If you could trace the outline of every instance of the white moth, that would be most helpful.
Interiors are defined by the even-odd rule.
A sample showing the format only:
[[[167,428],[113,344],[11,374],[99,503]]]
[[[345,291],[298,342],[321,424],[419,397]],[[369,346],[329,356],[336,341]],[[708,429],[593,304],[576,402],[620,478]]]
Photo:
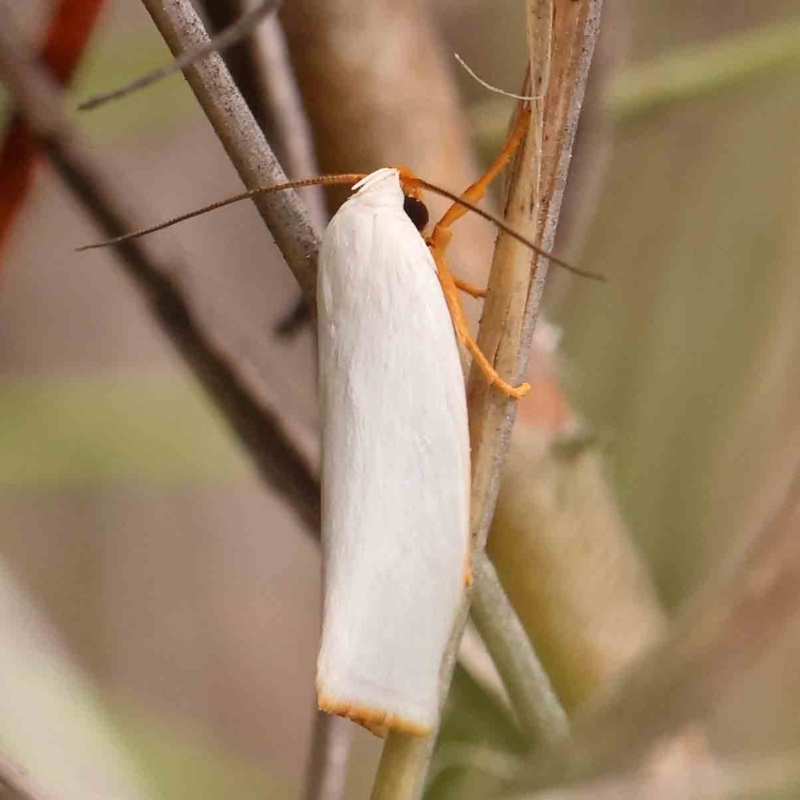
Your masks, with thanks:
[[[317,299],[322,430],[322,532],[325,584],[322,640],[317,669],[318,704],[322,710],[348,717],[377,732],[395,729],[422,736],[431,730],[438,721],[438,678],[442,657],[468,573],[469,475],[470,460],[464,380],[453,325],[429,248],[405,212],[398,169],[382,168],[362,179],[328,225],[320,249]]]
[[[531,388],[525,383],[515,387],[503,380],[470,335],[458,299],[458,289],[480,297],[483,291],[455,280],[443,259],[452,224],[469,209],[493,221],[501,230],[548,260],[583,276],[603,280],[601,276],[572,267],[476,206],[491,180],[504,168],[527,131],[531,111],[523,109],[501,154],[481,178],[460,197],[404,172],[401,178],[410,195],[404,196],[399,169],[383,168],[369,175],[325,176],[254,189],[155,226],[80,249],[91,249],[131,239],[257,194],[311,185],[357,181],[350,199],[339,210],[327,228],[320,251],[317,295],[322,433],[322,533],[325,583],[322,640],[317,669],[318,704],[322,710],[346,716],[381,734],[389,728],[425,736],[438,720],[438,680],[442,658],[469,571],[468,541],[470,460],[466,403],[457,339],[466,347],[490,384],[514,399],[522,396]],[[427,244],[403,208],[410,201],[409,213],[425,210],[417,195],[422,188],[437,192],[455,203],[435,226]]]

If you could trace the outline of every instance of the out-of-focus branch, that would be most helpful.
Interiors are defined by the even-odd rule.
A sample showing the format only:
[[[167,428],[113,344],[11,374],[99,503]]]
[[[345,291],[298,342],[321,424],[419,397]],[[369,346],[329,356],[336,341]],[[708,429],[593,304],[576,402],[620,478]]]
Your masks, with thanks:
[[[25,769],[10,759],[7,755],[0,753],[0,794],[6,800],[60,800],[41,787]]]
[[[56,6],[49,24],[45,44],[40,54],[40,63],[49,69],[56,81],[62,85],[67,84],[80,60],[105,0],[60,0]],[[0,194],[0,260],[3,257],[14,221],[23,205],[33,178],[36,159],[39,154],[39,149],[35,140],[19,115],[15,113],[7,127],[0,151],[0,184],[3,188]]]
[[[306,774],[305,800],[342,800],[344,793],[348,763],[354,727],[350,720],[317,711],[315,716],[310,756]]]
[[[319,529],[319,495],[316,477],[287,432],[287,427],[275,408],[258,396],[250,378],[246,357],[227,349],[193,307],[188,294],[176,279],[176,266],[165,264],[155,256],[147,242],[136,240],[118,248],[124,266],[148,302],[151,311],[165,332],[223,411],[243,446],[253,459],[267,482],[279,491],[312,532]],[[63,96],[49,75],[38,67],[20,43],[8,11],[0,4],[0,78],[11,94],[19,111],[46,148],[51,161],[75,195],[109,235],[113,236],[137,226],[139,220],[122,193],[114,188],[115,182],[95,160],[90,149],[82,143],[64,113]]]
[[[285,182],[287,178],[256,121],[219,55],[215,53],[200,63],[187,68],[184,72],[187,80],[245,185],[250,188]],[[273,194],[256,196],[253,200],[307,299],[313,304],[316,290],[316,260],[319,242],[304,205],[296,193],[290,190]],[[210,39],[189,0],[143,0],[144,4],[174,55],[202,46]]]
[[[549,36],[551,57],[547,66],[549,76],[542,114],[534,113],[527,140],[510,171],[506,218],[515,229],[534,236],[541,246],[552,249],[571,153],[589,67],[598,32],[601,0],[553,0],[554,16],[536,11],[550,7],[550,0],[531,0],[529,17],[553,28]],[[500,237],[495,253],[478,341],[479,345],[501,373],[515,378],[524,373],[547,271],[545,259],[533,259],[507,237]],[[468,385],[468,396],[472,449],[471,533],[473,558],[482,553],[494,510],[502,467],[514,418],[514,407],[507,397],[489,386],[480,371],[473,367]],[[404,800],[421,796],[434,738],[419,739],[392,733],[386,740],[372,800]],[[466,592],[442,665],[441,696],[446,696],[472,597]],[[547,81],[541,55],[531,52],[529,85]],[[529,40],[542,39],[535,30]]]
[[[681,731],[686,725],[700,721],[735,689],[736,685],[800,619],[800,472],[798,468],[774,517],[754,539],[736,566],[727,568],[685,607],[670,636],[638,662],[602,704],[576,722],[570,752],[543,754],[530,778],[538,785],[569,777],[606,773],[638,763],[658,742]]]
[[[129,94],[147,87],[203,59],[213,52],[222,52],[238,43],[243,38],[251,34],[258,23],[264,16],[275,10],[281,0],[261,0],[256,6],[236,19],[213,39],[195,50],[183,52],[169,64],[154,70],[121,87],[94,96],[80,103],[77,108],[82,111],[90,110],[111,101],[119,99]]]
[[[637,656],[653,645],[666,630],[666,620],[643,562],[623,522],[606,477],[602,449],[573,416],[552,375],[542,374],[544,356],[537,352],[538,374],[531,376],[532,392],[520,402],[519,418],[507,461],[488,544],[489,554],[520,619],[565,707],[571,714],[625,668]]]

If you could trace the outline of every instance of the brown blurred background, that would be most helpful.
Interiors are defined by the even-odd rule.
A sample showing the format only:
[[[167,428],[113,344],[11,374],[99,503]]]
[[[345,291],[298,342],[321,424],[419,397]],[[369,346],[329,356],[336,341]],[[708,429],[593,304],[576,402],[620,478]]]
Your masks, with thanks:
[[[302,785],[313,714],[313,678],[319,619],[319,560],[316,543],[257,477],[211,406],[156,328],[109,253],[78,256],[71,249],[100,236],[52,172],[44,167],[16,227],[0,283],[0,559],[37,603],[90,683],[152,791],[206,797],[293,796]],[[795,2],[609,2],[574,169],[582,176],[569,198],[559,247],[582,265],[610,277],[603,287],[557,274],[549,289],[550,314],[564,329],[564,369],[576,405],[602,440],[624,517],[647,557],[664,604],[674,609],[769,512],[800,444],[799,292],[800,288],[800,20]],[[296,300],[297,288],[251,207],[222,210],[162,234],[164,251],[190,264],[199,304],[218,314],[226,336],[251,353],[253,368],[310,441],[315,428],[313,341],[308,329],[290,341],[276,341],[272,329]],[[154,222],[241,189],[217,140],[179,76],[162,84],[81,119],[81,127]],[[440,0],[432,6],[440,37],[488,81],[516,92],[525,62],[523,11],[516,1],[462,3]],[[116,85],[169,58],[160,38],[138,2],[109,1],[71,94],[76,98]],[[732,745],[767,748],[800,736],[800,719],[791,707],[800,688],[797,641],[774,657],[720,724]],[[511,103],[481,89],[452,62],[478,152],[492,154],[502,141]],[[379,747],[369,735],[358,731],[353,781],[367,781]],[[29,688],[41,678],[20,662],[2,684]],[[34,4],[21,18],[34,40],[41,22]],[[5,715],[0,741],[20,733],[19,717]],[[45,708],[41,714],[51,732],[68,723]]]

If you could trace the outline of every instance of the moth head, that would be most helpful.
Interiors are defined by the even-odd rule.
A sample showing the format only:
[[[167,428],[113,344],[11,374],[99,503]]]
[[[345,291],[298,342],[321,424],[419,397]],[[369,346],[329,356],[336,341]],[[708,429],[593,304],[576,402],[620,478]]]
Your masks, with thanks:
[[[423,199],[421,186],[419,184],[419,180],[406,166],[397,166],[400,176],[400,182],[404,197],[404,211],[421,234],[427,226],[430,218],[428,209]]]

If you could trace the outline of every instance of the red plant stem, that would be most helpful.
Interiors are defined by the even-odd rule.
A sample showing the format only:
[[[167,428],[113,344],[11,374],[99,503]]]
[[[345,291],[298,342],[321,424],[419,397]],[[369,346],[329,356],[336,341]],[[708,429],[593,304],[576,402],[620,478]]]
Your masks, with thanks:
[[[14,114],[10,122],[0,154],[0,260],[0,269],[14,220],[21,209],[33,180],[34,168],[41,148],[19,114]],[[47,68],[62,86],[69,82],[79,62],[98,17],[104,0],[60,0],[52,17],[39,61]]]

